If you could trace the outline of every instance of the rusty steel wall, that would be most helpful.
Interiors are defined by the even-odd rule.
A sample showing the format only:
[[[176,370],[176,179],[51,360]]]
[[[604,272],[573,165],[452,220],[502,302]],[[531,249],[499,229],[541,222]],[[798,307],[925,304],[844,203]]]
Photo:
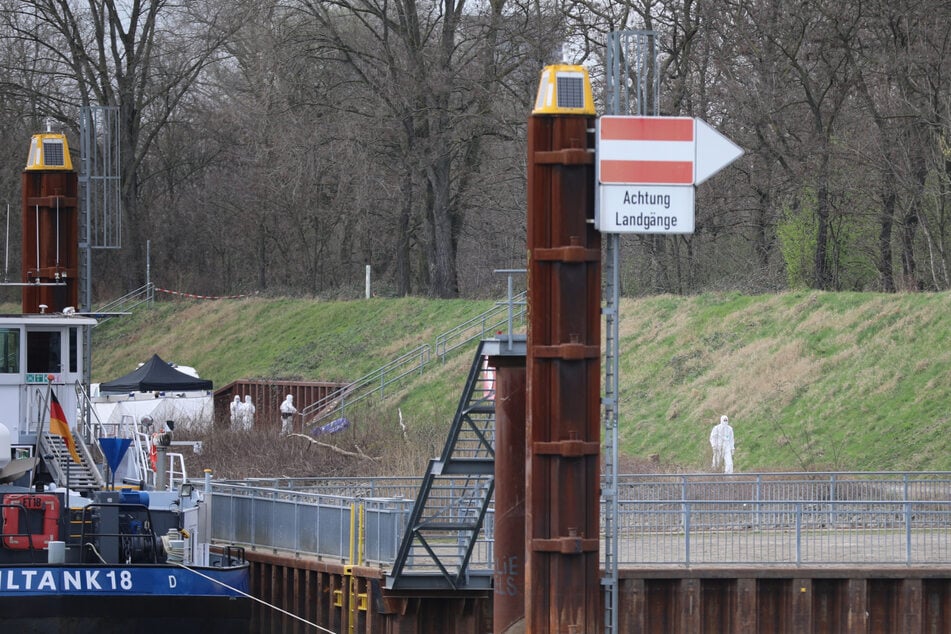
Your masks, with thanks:
[[[52,284],[45,286],[34,285],[22,287],[22,311],[26,314],[40,313],[39,304],[45,304],[49,313],[60,312],[68,306],[78,309],[78,242],[78,210],[77,206],[78,176],[75,171],[45,171],[29,170],[22,173],[22,282]],[[66,282],[59,285],[51,285],[57,282]]]
[[[440,592],[413,594],[394,594],[382,588],[384,570],[289,556],[273,555],[251,550],[246,554],[251,564],[251,594],[268,605],[255,602],[252,612],[251,634],[309,634],[316,631],[310,622],[333,632],[359,634],[486,634],[492,631],[492,602],[490,592]]]
[[[215,391],[214,396],[214,425],[219,428],[228,428],[230,424],[230,406],[234,396],[239,396],[243,402],[245,395],[250,395],[255,406],[255,428],[271,428],[277,431],[281,430],[280,406],[287,394],[293,394],[295,407],[300,411],[310,404],[322,399],[347,384],[335,382],[243,379],[231,383]],[[296,433],[301,431],[301,423],[300,416],[296,416],[294,421]]]
[[[951,631],[951,569],[938,567],[824,567],[709,567],[690,569],[666,567],[619,570],[618,632],[629,634],[945,634]],[[246,553],[251,563],[251,594],[267,604],[254,604],[251,630],[253,634],[302,634],[315,631],[312,626],[268,606],[273,606],[332,631],[362,634],[486,634],[493,631],[493,594],[489,592],[390,592],[382,587],[385,571],[376,568],[349,566],[291,554],[281,555],[252,550]],[[517,631],[542,633],[550,630],[526,629]]]
[[[691,571],[622,570],[619,584],[619,631],[630,634],[934,634],[951,632],[951,569],[880,568],[844,569],[835,567],[816,569],[778,569],[762,568],[743,570],[709,569]]]
[[[526,631],[541,634],[591,634],[599,631],[602,616],[599,575],[601,239],[594,227],[594,117],[533,115],[528,123],[528,325],[526,359],[527,371],[526,526]]]

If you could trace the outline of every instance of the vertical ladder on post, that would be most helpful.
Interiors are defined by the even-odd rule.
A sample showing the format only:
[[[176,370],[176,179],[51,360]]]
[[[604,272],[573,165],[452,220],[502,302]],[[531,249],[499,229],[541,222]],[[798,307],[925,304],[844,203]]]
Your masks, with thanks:
[[[619,234],[607,234],[604,270],[605,287],[604,291],[605,303],[601,313],[605,316],[605,394],[603,399],[604,429],[604,452],[605,458],[602,495],[605,531],[604,575],[602,582],[604,589],[605,623],[604,630],[606,634],[618,634],[618,485],[617,481],[618,433],[618,396],[619,308],[620,287],[619,276],[620,246]],[[659,81],[656,36],[653,30],[623,30],[609,33],[606,48],[606,115],[622,115],[659,116]]]
[[[617,532],[618,516],[617,493],[618,423],[618,337],[619,333],[618,286],[619,235],[606,235],[607,248],[604,262],[605,300],[602,310],[605,320],[605,360],[604,364],[605,380],[603,401],[604,431],[602,507],[605,536],[604,543],[604,564],[605,572],[603,577],[605,616],[604,633],[616,634],[618,625],[618,570],[617,551],[618,545]]]

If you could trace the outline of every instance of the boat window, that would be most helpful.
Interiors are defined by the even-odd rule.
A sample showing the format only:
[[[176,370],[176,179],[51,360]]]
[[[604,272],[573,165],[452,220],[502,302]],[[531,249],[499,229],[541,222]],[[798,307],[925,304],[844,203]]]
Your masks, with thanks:
[[[73,327],[69,329],[69,370],[67,371],[74,373],[78,372],[78,328]]]
[[[0,328],[0,373],[20,373],[19,347],[20,339],[20,333],[19,329]]]
[[[36,331],[27,333],[27,373],[38,373],[42,372],[53,373],[62,372],[61,346],[61,333],[57,331]]]

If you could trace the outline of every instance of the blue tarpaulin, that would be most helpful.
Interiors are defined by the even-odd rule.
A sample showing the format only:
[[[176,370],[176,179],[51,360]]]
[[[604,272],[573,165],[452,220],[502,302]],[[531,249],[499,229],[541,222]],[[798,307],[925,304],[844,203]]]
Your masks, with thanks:
[[[322,426],[317,428],[310,433],[314,436],[317,436],[336,433],[349,427],[350,423],[346,417],[340,417]]]

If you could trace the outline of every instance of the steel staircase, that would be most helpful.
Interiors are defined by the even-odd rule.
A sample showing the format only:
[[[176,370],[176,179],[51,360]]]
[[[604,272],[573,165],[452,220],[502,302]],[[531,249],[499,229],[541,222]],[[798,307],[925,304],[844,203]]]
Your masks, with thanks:
[[[468,572],[468,564],[477,545],[477,539],[494,491],[495,398],[495,379],[493,371],[486,364],[485,341],[478,346],[443,452],[439,458],[431,460],[424,477],[391,573],[386,577],[387,588],[396,590],[413,589],[486,589],[491,587],[491,571]]]
[[[105,488],[105,482],[90,453],[79,434],[74,434],[74,442],[81,461],[78,463],[73,460],[63,437],[46,431],[41,434],[40,441],[40,456],[44,461],[55,483],[60,486],[67,487],[75,491],[87,491]]]

